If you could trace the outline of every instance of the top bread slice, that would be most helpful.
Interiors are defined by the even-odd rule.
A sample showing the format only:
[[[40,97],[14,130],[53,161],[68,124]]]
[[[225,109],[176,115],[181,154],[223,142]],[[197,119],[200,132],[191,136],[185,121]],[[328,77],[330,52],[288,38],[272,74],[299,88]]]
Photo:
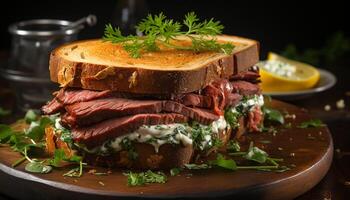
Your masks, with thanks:
[[[178,94],[191,92],[199,90],[205,87],[212,81],[221,78],[226,78],[256,64],[259,59],[259,46],[258,42],[253,40],[234,36],[222,35],[217,37],[218,42],[227,42],[232,43],[235,47],[232,54],[228,55],[223,53],[213,52],[203,52],[183,51],[171,49],[164,49],[154,52],[146,52],[142,53],[140,58],[133,58],[124,50],[120,44],[115,44],[97,39],[93,40],[79,41],[59,47],[52,52],[50,58],[50,72],[51,80],[58,83],[63,87],[74,87],[93,90],[110,90],[119,92],[123,92],[143,94]]]

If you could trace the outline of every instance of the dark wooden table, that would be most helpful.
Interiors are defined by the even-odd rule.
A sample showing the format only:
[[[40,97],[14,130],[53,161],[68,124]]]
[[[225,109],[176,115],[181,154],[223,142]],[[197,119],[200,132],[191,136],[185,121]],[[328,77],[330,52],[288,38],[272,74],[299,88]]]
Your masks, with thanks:
[[[334,148],[336,149],[333,162],[330,170],[321,182],[311,190],[296,199],[301,200],[320,199],[324,200],[333,199],[350,199],[350,75],[350,62],[343,62],[336,66],[327,68],[337,76],[338,82],[333,88],[325,92],[318,94],[306,99],[291,101],[289,103],[302,107],[310,111],[315,118],[318,118],[325,122],[329,127],[334,141]],[[0,79],[0,106],[15,110],[15,105],[13,93],[16,92],[9,89],[9,84],[5,81]],[[336,102],[342,99],[345,101],[345,108],[339,110],[336,106]],[[0,52],[0,61],[7,58],[6,52]],[[324,108],[326,104],[331,106],[331,110],[327,112]],[[4,119],[0,119],[0,123],[5,121],[11,121],[11,119],[8,118]],[[9,199],[9,198],[0,194],[0,199]]]

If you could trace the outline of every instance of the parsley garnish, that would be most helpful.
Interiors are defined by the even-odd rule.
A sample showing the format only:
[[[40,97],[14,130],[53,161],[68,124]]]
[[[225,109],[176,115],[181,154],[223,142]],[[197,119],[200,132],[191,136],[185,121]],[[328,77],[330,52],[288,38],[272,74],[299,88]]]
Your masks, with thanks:
[[[155,183],[165,183],[167,180],[167,176],[162,172],[154,172],[150,170],[149,170],[145,172],[136,173],[132,172],[124,173],[125,176],[127,176],[127,182],[128,186],[142,186],[146,184]]]
[[[169,19],[162,13],[155,15],[150,14],[136,26],[137,31],[142,33],[145,36],[141,37],[132,35],[127,36],[123,36],[119,28],[115,28],[110,24],[106,25],[104,33],[103,40],[115,43],[121,43],[125,51],[127,51],[132,58],[139,58],[142,52],[151,52],[160,50],[160,45],[173,49],[182,50],[188,50],[197,52],[208,51],[212,51],[221,52],[227,54],[231,54],[234,47],[231,43],[219,43],[215,36],[222,33],[224,26],[218,21],[214,21],[214,18],[200,22],[199,19],[194,12],[191,12],[186,15],[182,23]],[[191,40],[191,46],[185,46],[176,44],[175,42],[183,38]]]
[[[230,140],[227,144],[227,145],[226,147],[228,152],[238,152],[240,151],[240,147],[239,143],[235,140]]]
[[[170,174],[171,176],[175,176],[179,174],[182,170],[181,168],[174,168],[170,169]]]
[[[301,128],[307,128],[314,127],[316,128],[325,126],[321,120],[317,119],[311,119],[311,120],[303,122],[298,126],[296,127]]]
[[[191,170],[194,169],[206,169],[211,168],[211,166],[207,164],[203,163],[204,164],[200,164],[190,163],[191,164],[187,164],[183,165],[186,166],[184,167]]]
[[[263,109],[262,110],[264,114],[264,120],[268,121],[269,122],[276,122],[280,124],[284,124],[284,118],[281,112],[275,109],[269,108],[265,106],[261,108]]]

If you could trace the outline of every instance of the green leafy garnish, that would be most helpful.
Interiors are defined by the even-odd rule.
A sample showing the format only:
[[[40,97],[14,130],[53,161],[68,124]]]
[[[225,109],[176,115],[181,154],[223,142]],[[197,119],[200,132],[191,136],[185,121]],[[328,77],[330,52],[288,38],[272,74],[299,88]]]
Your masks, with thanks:
[[[44,174],[48,173],[52,171],[52,167],[48,165],[45,164],[46,160],[40,161],[36,159],[33,159],[29,158],[27,148],[26,146],[23,153],[24,155],[24,157],[30,162],[26,164],[25,169],[26,171],[34,173],[44,173]]]
[[[280,124],[284,124],[284,118],[281,112],[275,109],[269,108],[265,106],[261,108],[263,109],[262,110],[264,114],[264,120],[266,120],[270,122],[276,122]]]
[[[42,117],[37,121],[31,121],[29,128],[25,131],[26,136],[33,140],[38,141],[42,139],[45,133],[45,126],[46,128],[49,124],[53,124],[54,122],[48,117]]]
[[[26,123],[30,124],[32,122],[37,120],[38,118],[38,116],[35,111],[30,109],[30,110],[27,111],[24,118],[26,122]]]
[[[186,50],[198,52],[207,51],[213,51],[222,52],[226,54],[231,54],[234,47],[231,43],[219,43],[215,36],[222,33],[224,26],[220,24],[220,22],[213,19],[207,20],[200,22],[199,19],[194,12],[191,12],[186,15],[182,23],[169,19],[162,13],[158,15],[152,15],[150,14],[136,26],[137,31],[145,35],[142,37],[131,35],[127,36],[123,36],[119,28],[115,28],[110,24],[106,25],[104,33],[103,40],[115,43],[121,43],[125,51],[127,51],[132,58],[139,58],[142,52],[147,52],[158,51],[161,45],[167,48],[182,50]],[[175,43],[180,40],[187,40],[191,41],[191,45],[187,46],[177,44]]]
[[[62,162],[64,161],[74,163],[80,164],[81,160],[82,162],[82,157],[76,155],[70,156],[72,157],[67,157],[63,149],[56,149],[54,153],[54,154],[53,158],[49,160],[50,165],[54,166],[55,167],[60,167]]]
[[[10,110],[3,109],[1,106],[0,109],[0,117],[6,116],[12,113],[11,112]]]
[[[321,120],[317,119],[311,119],[311,120],[303,122],[298,126],[296,127],[301,128],[307,128],[314,127],[316,128],[325,126],[325,125]]]
[[[13,133],[12,128],[11,130],[10,126],[2,124],[0,124],[0,143],[5,143],[9,140]]]
[[[155,183],[164,183],[167,181],[167,177],[164,173],[160,172],[152,172],[151,170],[147,170],[149,171],[137,173],[131,172],[124,173],[125,176],[127,176],[127,184],[130,186],[141,186],[146,184]]]
[[[40,173],[44,174],[48,173],[52,171],[52,167],[48,165],[46,165],[41,161],[34,161],[32,162],[28,162],[30,163],[26,164],[25,169],[26,171],[34,173]]]
[[[133,143],[132,145],[132,141],[127,138],[124,138],[121,142],[122,149],[126,150],[128,153],[128,158],[131,160],[136,160],[138,156],[138,155],[135,149]]]
[[[264,151],[253,145],[253,141],[252,143],[251,141],[248,151],[244,157],[245,159],[255,161],[262,164],[263,163],[265,163],[268,157],[268,154]]]
[[[221,154],[217,154],[217,156],[216,160],[213,160],[209,161],[210,164],[216,166],[226,169],[232,170],[236,170],[237,168],[236,162],[232,159],[227,159]]]
[[[184,165],[186,168],[191,170],[193,169],[197,170],[195,169],[207,169],[211,168],[211,166],[207,164],[204,163],[202,164],[189,163],[191,164],[186,164]]]
[[[206,149],[210,149],[213,145],[205,145],[201,142],[206,140],[204,138],[212,135],[212,128],[213,127],[200,124],[197,122],[193,122],[191,126],[192,127],[191,132],[191,137],[193,141],[194,147],[196,149],[198,149],[202,151]]]
[[[239,152],[240,150],[240,146],[238,142],[239,141],[233,140],[231,140],[228,142],[226,147],[228,152]]]
[[[175,176],[179,174],[182,170],[181,168],[174,168],[170,169],[170,172],[171,176]]]
[[[224,114],[225,120],[229,123],[230,127],[232,127],[234,129],[239,127],[239,123],[238,121],[239,117],[243,114],[238,112],[233,112],[232,109],[226,109]]]

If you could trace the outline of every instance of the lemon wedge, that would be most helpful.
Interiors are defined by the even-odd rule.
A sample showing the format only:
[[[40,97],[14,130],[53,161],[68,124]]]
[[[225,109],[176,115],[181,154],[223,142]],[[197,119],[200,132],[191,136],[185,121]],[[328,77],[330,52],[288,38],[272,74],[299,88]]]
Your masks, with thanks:
[[[320,75],[319,71],[314,67],[305,63],[300,62],[293,60],[288,59],[277,54],[269,52],[267,60],[259,63],[258,65],[260,69],[261,81],[261,87],[264,92],[279,92],[296,91],[308,89],[314,87],[317,83],[319,81]]]

